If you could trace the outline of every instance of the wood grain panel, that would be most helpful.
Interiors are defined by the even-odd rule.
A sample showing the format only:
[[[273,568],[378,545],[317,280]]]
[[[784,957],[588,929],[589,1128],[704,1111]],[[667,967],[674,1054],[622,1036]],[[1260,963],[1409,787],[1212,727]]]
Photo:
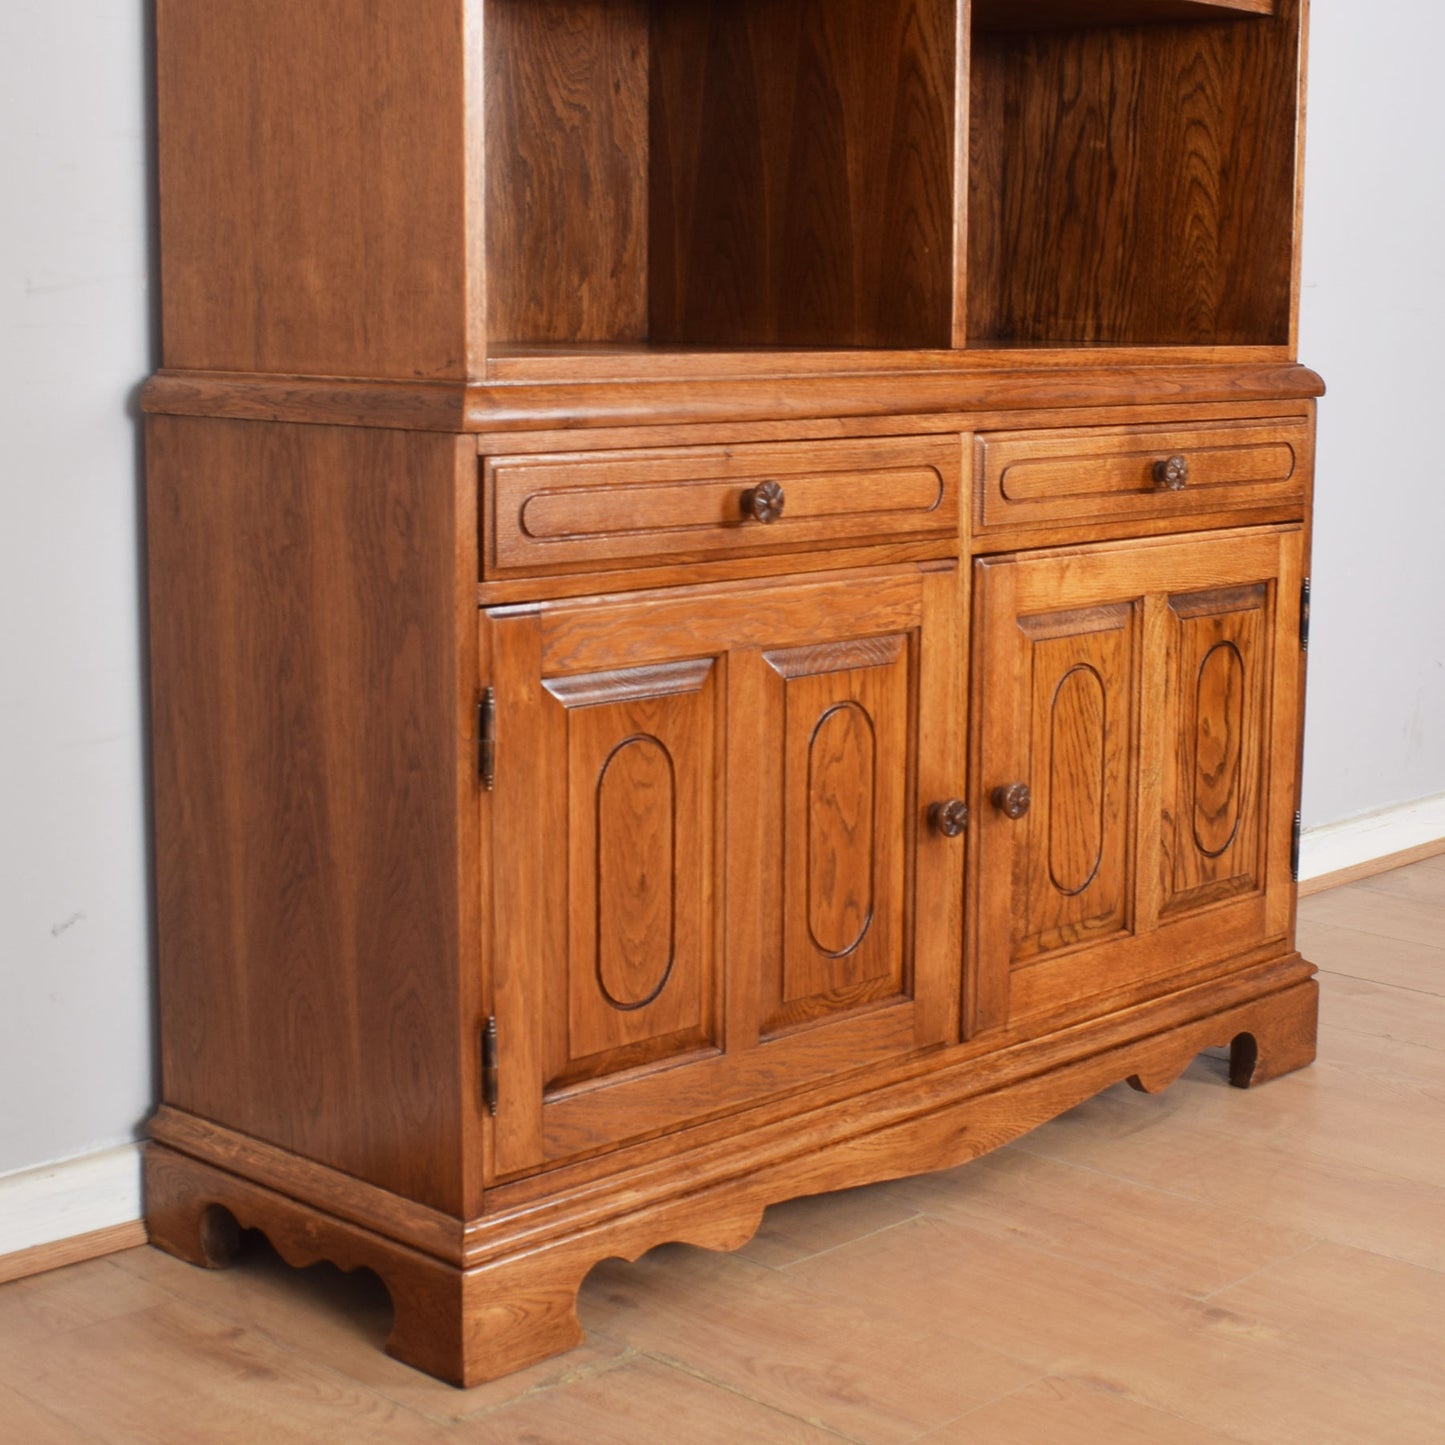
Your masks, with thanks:
[[[481,625],[497,674],[497,784],[482,810],[521,829],[496,839],[493,958],[503,1090],[495,1128],[499,1177],[631,1143],[896,1058],[955,1035],[962,844],[921,832],[920,779],[935,797],[960,792],[957,725],[946,715],[956,691],[955,571],[934,567],[670,591],[496,610]],[[927,877],[930,920],[909,925]]]
[[[640,341],[647,337],[648,0],[488,0],[485,7],[488,332],[493,341]]]
[[[457,808],[460,787],[475,787],[467,717],[477,695],[474,615],[475,505],[457,440],[397,432],[158,418],[148,428],[148,511],[157,893],[165,1101],[435,1207],[461,1209],[462,1085],[459,1015],[478,961],[458,883],[475,865],[475,813]]]
[[[1273,667],[1273,600],[1267,583],[1169,597],[1169,634],[1171,769],[1166,775],[1162,812],[1162,912],[1198,907],[1260,887],[1264,875],[1261,824],[1269,768],[1263,719],[1270,704]]]
[[[652,339],[656,342],[830,346],[949,346],[952,337],[956,19],[954,0],[725,0],[655,8],[652,61]]]
[[[1143,24],[1249,16],[1270,15],[1276,12],[1278,0],[972,0],[971,11],[974,25],[981,30],[1030,30],[1072,26]]]
[[[464,91],[464,5],[371,0],[364,7],[341,0],[157,0],[163,351],[167,366],[291,375],[459,379],[481,375],[484,355],[479,287],[468,273],[466,227],[471,127],[480,125]]]
[[[1135,657],[1141,620],[1129,604],[1117,604],[1074,613],[1041,613],[1019,619],[1018,675],[1030,695],[1025,746],[1009,776],[1032,781],[1033,805],[1027,817],[1014,824],[1014,896],[1011,957],[1015,965],[1082,941],[1099,941],[1127,927],[1130,890],[1129,850],[1132,735],[1136,726]]]
[[[717,1041],[715,956],[709,923],[715,804],[713,789],[713,720],[718,704],[717,664],[709,658],[687,665],[637,668],[596,678],[569,676],[545,688],[565,713],[568,864],[558,892],[545,906],[565,909],[569,921],[567,954],[549,961],[545,998],[568,1001],[568,1009],[550,1008],[549,1088],[610,1074]]]
[[[1202,512],[1305,503],[1313,473],[1314,447],[1310,418],[1300,415],[1258,420],[1160,426],[1111,426],[983,433],[976,442],[978,511],[982,526],[1061,527],[1090,520],[1193,516]],[[1177,456],[1187,468],[1183,485],[1176,489],[1161,485],[1156,468]]]
[[[919,536],[955,536],[963,465],[958,438],[906,436],[623,450],[491,457],[483,463],[484,506],[491,521],[486,558],[487,577],[551,574],[585,565],[589,570],[658,558],[678,561]],[[753,491],[771,481],[783,489],[783,512],[767,525],[750,516],[744,503]]]
[[[979,563],[976,826],[979,903],[975,915],[976,1015],[983,1026],[1047,1015],[1060,1019],[1086,1013],[1119,988],[1230,958],[1265,938],[1285,938],[1293,890],[1287,865],[1298,741],[1298,614],[1300,531],[1281,527],[1020,554]],[[989,805],[992,789],[1014,780],[1030,783],[1034,801],[1026,818],[1011,821]]]
[[[1295,0],[1281,0],[1278,16],[1183,24],[976,34],[972,60],[968,332],[971,344],[1290,344],[1300,19]]]
[[[772,936],[766,951],[763,1033],[771,1034],[886,998],[904,996],[911,988],[903,924],[911,853],[908,825],[913,748],[910,741],[915,639],[902,635],[839,641],[764,654],[772,674],[763,726],[781,740],[781,775],[763,774],[772,812],[762,912]]]

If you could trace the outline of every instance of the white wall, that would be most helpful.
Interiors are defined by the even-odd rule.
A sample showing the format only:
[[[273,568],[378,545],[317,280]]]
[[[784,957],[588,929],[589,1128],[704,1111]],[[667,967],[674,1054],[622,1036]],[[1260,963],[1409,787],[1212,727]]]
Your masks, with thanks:
[[[1397,0],[1385,6],[1315,0],[1312,23],[1300,357],[1323,375],[1330,389],[1320,409],[1310,671],[1305,751],[1304,822],[1314,826],[1445,791],[1445,451],[1438,422],[1445,404],[1438,361],[1445,329],[1445,108],[1440,105],[1439,56],[1445,48],[1445,9],[1432,0]]]
[[[150,365],[145,15],[141,0],[3,0],[0,9],[0,523],[0,1174],[131,1139],[148,1112],[152,1095],[151,980],[139,602],[137,439],[130,398]]]
[[[152,1101],[151,977],[144,793],[135,426],[129,398],[151,365],[143,0],[2,0],[0,11],[0,276],[4,292],[0,365],[0,823],[0,1174],[131,1139]],[[1434,422],[1441,405],[1433,359],[1445,327],[1445,109],[1438,106],[1436,58],[1445,46],[1445,17],[1431,0],[1375,8],[1320,0],[1315,9],[1302,354],[1331,384],[1321,415],[1315,610],[1305,796],[1311,824],[1445,790],[1445,595],[1440,574],[1445,502]]]

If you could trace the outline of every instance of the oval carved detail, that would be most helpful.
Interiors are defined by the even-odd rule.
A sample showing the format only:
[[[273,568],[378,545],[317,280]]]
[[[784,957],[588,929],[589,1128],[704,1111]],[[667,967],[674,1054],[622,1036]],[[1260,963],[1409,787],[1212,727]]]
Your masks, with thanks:
[[[1243,660],[1234,642],[1221,641],[1209,650],[1198,671],[1195,707],[1193,832],[1196,845],[1206,857],[1217,858],[1229,849],[1237,835],[1242,817],[1242,783],[1245,670]]]
[[[1080,663],[1066,674],[1054,692],[1051,721],[1048,859],[1051,882],[1060,893],[1071,897],[1081,895],[1096,878],[1103,857],[1105,824],[1104,817],[1106,774],[1106,695],[1102,678],[1092,667]]]
[[[813,944],[825,955],[838,959],[855,951],[866,936],[873,918],[874,812],[877,758],[875,732],[867,712],[854,701],[831,707],[814,729],[809,754],[808,783],[808,926]]]
[[[675,960],[676,784],[671,755],[658,739],[640,734],[618,744],[601,771],[596,792],[596,972],[601,993],[615,1009],[635,1012],[656,1000],[668,983]]]

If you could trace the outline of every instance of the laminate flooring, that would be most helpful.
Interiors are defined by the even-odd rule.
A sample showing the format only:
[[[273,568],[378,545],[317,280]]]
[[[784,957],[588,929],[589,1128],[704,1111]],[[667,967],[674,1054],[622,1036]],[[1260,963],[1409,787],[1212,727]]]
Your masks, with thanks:
[[[1000,1151],[954,1171],[775,1207],[749,1246],[727,1257],[675,1246],[594,1270],[580,1296],[588,1343],[570,1355],[474,1391],[452,1391],[382,1355],[390,1314],[386,1293],[371,1277],[287,1269],[259,1239],[228,1273],[211,1275],[144,1247],[0,1287],[0,1441],[22,1445],[68,1442],[456,1442],[460,1445],[691,1445],[842,1441],[947,1445],[1439,1445],[1445,1441],[1445,857],[1313,896],[1301,905],[1300,947],[1322,970],[1320,1062],[1250,1094],[1226,1087],[1223,1058],[1206,1054],[1165,1094],[1147,1098],[1120,1085]]]

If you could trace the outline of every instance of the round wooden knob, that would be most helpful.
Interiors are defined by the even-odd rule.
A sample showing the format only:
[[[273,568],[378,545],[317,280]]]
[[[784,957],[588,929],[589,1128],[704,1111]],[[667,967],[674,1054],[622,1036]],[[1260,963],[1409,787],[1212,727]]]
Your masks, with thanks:
[[[955,798],[933,803],[929,810],[929,821],[935,832],[946,838],[954,838],[960,836],[966,829],[969,819],[969,808],[963,800]]]
[[[1019,782],[1011,784],[1002,785],[994,790],[992,797],[993,804],[998,811],[1011,820],[1022,819],[1028,812],[1031,805],[1031,791],[1026,783]]]
[[[744,517],[765,524],[776,522],[782,516],[786,500],[784,490],[778,482],[770,480],[745,491],[741,498],[741,509]]]
[[[1174,491],[1182,490],[1188,482],[1190,468],[1187,457],[1179,454],[1154,463],[1153,473],[1156,484],[1162,488]]]

